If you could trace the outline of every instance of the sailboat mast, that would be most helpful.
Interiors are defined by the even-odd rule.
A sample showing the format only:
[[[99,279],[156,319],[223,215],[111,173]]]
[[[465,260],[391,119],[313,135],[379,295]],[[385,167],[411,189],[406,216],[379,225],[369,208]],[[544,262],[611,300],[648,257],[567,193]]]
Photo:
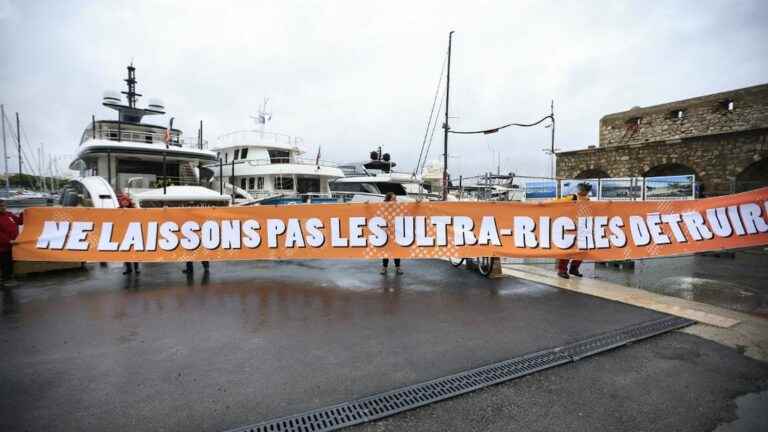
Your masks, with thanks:
[[[21,148],[20,129],[20,121],[18,112],[16,112],[17,140],[18,156],[19,174],[21,177],[22,171],[22,152]]]
[[[452,36],[455,31],[449,31],[449,38],[447,64],[446,86],[445,109],[444,134],[443,174],[443,186],[442,197],[443,201],[447,201],[448,197],[448,145],[449,123],[449,104],[450,82],[451,60]]]
[[[5,184],[6,192],[9,193],[10,191],[10,183],[8,169],[8,160],[6,138],[6,133],[5,116],[4,105],[0,105],[0,117],[2,117],[2,126],[3,146],[4,166]]]

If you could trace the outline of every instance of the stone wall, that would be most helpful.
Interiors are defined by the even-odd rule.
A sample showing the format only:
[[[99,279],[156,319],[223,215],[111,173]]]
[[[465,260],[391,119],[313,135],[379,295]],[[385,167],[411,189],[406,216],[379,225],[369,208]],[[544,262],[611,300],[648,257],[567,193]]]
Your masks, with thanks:
[[[565,178],[574,178],[586,170],[600,170],[606,173],[608,177],[619,177],[644,176],[650,169],[670,164],[681,164],[693,170],[705,196],[725,194],[732,191],[734,181],[741,172],[751,165],[768,157],[768,128],[756,130],[679,139],[673,142],[667,141],[648,143],[601,147],[590,149],[557,153],[557,176]]]
[[[768,128],[768,84],[751,87],[643,108],[636,108],[623,112],[606,115],[600,120],[599,147],[609,147],[665,141],[672,143],[686,138]],[[732,102],[732,109],[728,108]]]

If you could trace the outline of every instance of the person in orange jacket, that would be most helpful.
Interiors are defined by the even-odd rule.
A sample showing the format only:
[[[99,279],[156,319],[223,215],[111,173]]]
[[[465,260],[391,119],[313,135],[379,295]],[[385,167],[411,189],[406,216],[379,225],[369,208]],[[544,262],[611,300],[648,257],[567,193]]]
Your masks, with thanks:
[[[557,271],[558,276],[569,280],[571,274],[572,276],[581,277],[584,275],[578,271],[582,262],[581,260],[557,259]],[[589,194],[592,188],[591,184],[582,182],[577,185],[577,193],[570,195],[555,200],[559,202],[566,201],[570,202],[573,201],[589,201]]]

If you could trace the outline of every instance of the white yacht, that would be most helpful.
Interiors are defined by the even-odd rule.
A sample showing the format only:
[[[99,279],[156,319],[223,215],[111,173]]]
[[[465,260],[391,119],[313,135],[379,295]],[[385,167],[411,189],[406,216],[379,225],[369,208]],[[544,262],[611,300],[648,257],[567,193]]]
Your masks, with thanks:
[[[343,172],[333,163],[321,160],[319,152],[316,158],[302,157],[305,153],[302,149],[303,142],[300,138],[284,134],[265,131],[264,127],[271,116],[262,110],[256,118],[259,127],[254,130],[246,130],[231,132],[220,137],[216,146],[212,149],[218,162],[206,166],[213,172],[214,188],[220,192],[234,195],[236,202],[243,205],[268,204],[324,203],[338,201],[331,194],[329,182],[344,176]]]
[[[345,176],[332,181],[330,185],[334,195],[348,202],[370,202],[383,201],[385,195],[390,192],[394,193],[400,201],[413,201],[417,199],[433,199],[437,198],[427,189],[418,175],[392,171],[397,164],[392,161],[389,153],[382,153],[381,148],[370,153],[371,160],[367,162],[347,163],[339,165]]]
[[[206,172],[201,166],[216,161],[216,154],[206,149],[206,144],[200,133],[197,140],[185,141],[180,130],[172,127],[173,118],[168,127],[154,125],[141,122],[145,116],[164,114],[164,106],[159,100],[150,100],[147,108],[138,108],[136,99],[141,96],[136,91],[135,66],[128,65],[127,90],[121,93],[126,97],[125,104],[118,92],[106,92],[102,104],[118,112],[118,120],[93,120],[85,129],[75,158],[70,165],[70,169],[79,171],[80,177],[72,180],[64,189],[59,202],[66,206],[81,206],[105,208],[116,208],[127,203],[136,207],[225,206],[230,205],[230,197],[205,187],[207,179],[200,175]]]

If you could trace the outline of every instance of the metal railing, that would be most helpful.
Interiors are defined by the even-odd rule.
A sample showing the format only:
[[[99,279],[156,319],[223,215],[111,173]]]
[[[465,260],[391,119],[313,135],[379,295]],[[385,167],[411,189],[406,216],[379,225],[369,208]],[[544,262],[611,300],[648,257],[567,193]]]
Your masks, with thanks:
[[[290,157],[274,157],[276,158],[262,159],[242,159],[234,161],[235,166],[243,165],[258,166],[263,166],[277,164],[290,164],[305,165],[325,167],[338,167],[335,162],[324,160],[318,160],[310,158]],[[222,162],[226,175],[231,175],[231,171],[226,171],[227,167],[231,168],[233,161],[229,161],[227,162]],[[221,164],[218,162],[206,164],[205,167],[212,169],[216,168]],[[247,176],[250,174],[238,174],[238,176]]]
[[[155,180],[148,180],[142,177],[129,178],[119,189],[154,189],[161,188],[164,186],[206,186],[208,185],[196,177],[192,176],[167,176],[157,175]]]
[[[273,144],[274,145],[294,147],[298,147],[303,144],[303,140],[299,137],[278,133],[253,130],[242,130],[228,133],[223,135],[218,138],[218,144],[225,147],[232,146],[240,146],[256,144],[267,145]]]
[[[165,145],[165,132],[157,132],[149,130],[140,130],[124,128],[120,128],[97,126],[95,135],[92,128],[87,128],[82,137],[81,145],[91,139],[104,139],[119,142],[123,141],[136,143]],[[202,144],[196,139],[186,139],[176,134],[171,134],[171,140],[168,144],[172,146],[201,149],[206,149],[208,145],[207,140],[202,140]]]

